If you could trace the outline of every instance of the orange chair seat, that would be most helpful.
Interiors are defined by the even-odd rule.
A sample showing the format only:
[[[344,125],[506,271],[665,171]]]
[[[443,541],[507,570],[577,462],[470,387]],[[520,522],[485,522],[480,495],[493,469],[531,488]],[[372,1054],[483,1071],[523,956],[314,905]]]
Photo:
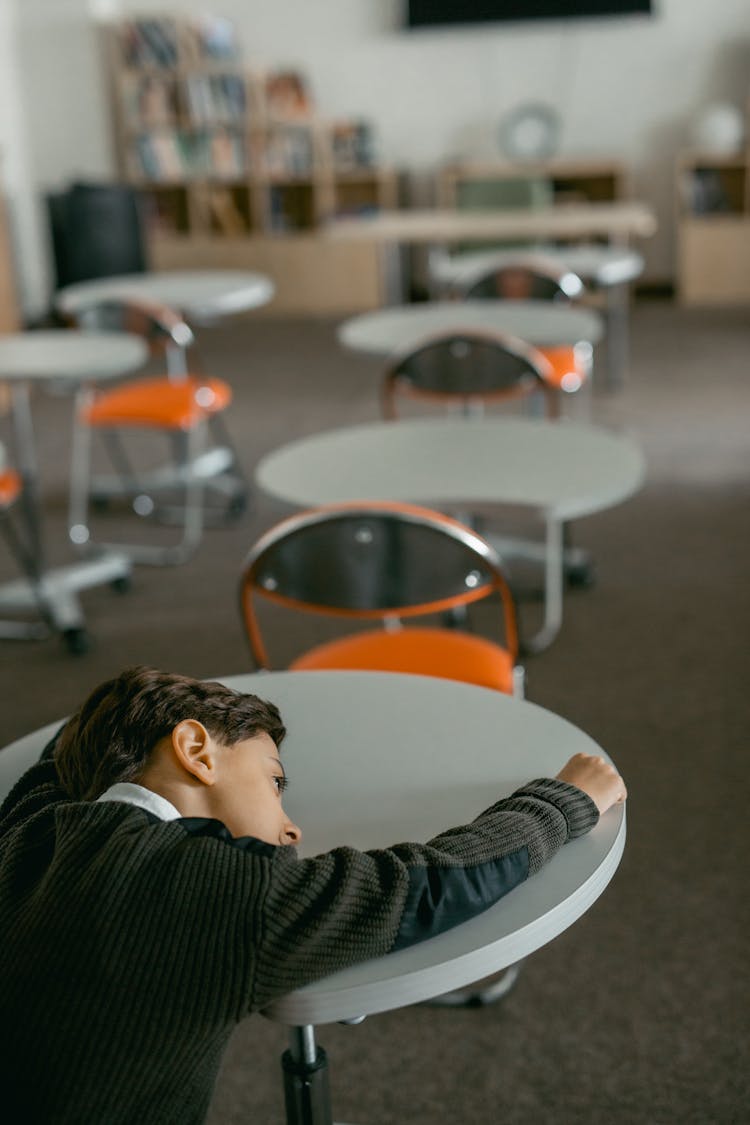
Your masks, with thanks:
[[[468,682],[508,693],[513,690],[513,660],[506,650],[488,640],[452,630],[431,628],[408,627],[396,630],[370,630],[317,646],[295,660],[290,666],[291,670],[314,670],[333,669],[386,671],[427,675]]]
[[[99,393],[84,414],[84,420],[91,426],[116,426],[129,425],[167,429],[190,430],[206,415],[225,409],[231,401],[232,393],[228,384],[218,379],[189,376],[176,383],[162,377],[139,380],[124,384],[112,390]]]
[[[566,391],[575,391],[587,380],[589,373],[588,361],[583,362],[574,346],[544,347],[536,349],[545,357],[551,367],[551,375],[548,380],[553,386]]]
[[[21,490],[21,479],[18,473],[12,470],[0,471],[0,506],[5,507],[9,507],[17,498]]]

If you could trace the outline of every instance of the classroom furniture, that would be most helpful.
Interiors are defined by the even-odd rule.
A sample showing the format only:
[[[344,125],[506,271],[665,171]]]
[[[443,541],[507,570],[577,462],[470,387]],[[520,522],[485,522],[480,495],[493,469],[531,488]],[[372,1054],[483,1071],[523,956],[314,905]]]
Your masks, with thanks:
[[[257,309],[274,298],[274,285],[266,275],[240,269],[180,269],[169,271],[122,275],[91,280],[64,287],[55,296],[55,304],[60,315],[73,318],[80,309],[97,302],[112,300],[142,300],[168,306],[180,311],[192,326],[212,324],[224,317]]]
[[[642,485],[646,468],[641,450],[629,439],[596,427],[566,421],[562,424],[521,418],[440,418],[354,426],[332,430],[287,444],[262,458],[256,468],[256,483],[271,496],[301,508],[319,504],[384,499],[460,509],[474,503],[516,505],[536,515],[544,528],[544,545],[536,552],[544,567],[544,622],[537,635],[524,641],[526,651],[539,651],[551,644],[562,623],[564,574],[563,523],[606,509],[632,495]]]
[[[160,545],[141,541],[116,544],[136,561],[158,565],[179,564],[191,556],[201,539],[206,517],[208,484],[220,489],[227,502],[226,519],[245,509],[247,482],[222,417],[232,401],[232,390],[225,381],[202,374],[191,374],[187,354],[194,341],[191,328],[172,307],[145,302],[108,300],[77,308],[73,321],[80,329],[128,332],[144,338],[152,355],[166,355],[167,371],[162,375],[142,376],[110,389],[90,389],[80,395],[74,433],[68,532],[73,543],[89,546],[93,543],[89,517],[90,502],[101,504],[115,497],[128,499],[137,516],[164,515],[165,509],[159,495],[177,493],[175,507],[168,510],[171,520],[181,526],[181,536],[174,544]],[[122,436],[145,431],[167,435],[173,451],[172,462],[146,473],[129,454]],[[100,433],[117,475],[107,479],[92,476],[92,437]],[[210,441],[211,428],[219,428],[214,443]]]
[[[327,615],[351,624],[373,623],[372,627],[315,645],[290,662],[291,670],[351,669],[422,674],[469,682],[523,697],[523,669],[518,663],[518,633],[514,601],[495,550],[470,528],[435,511],[401,503],[373,502],[323,506],[291,516],[269,530],[252,546],[241,567],[240,596],[244,624],[256,669],[271,667],[257,606],[263,600],[297,611]],[[413,622],[438,613],[454,614],[483,599],[494,599],[498,639],[488,640],[457,629]]]
[[[46,201],[54,256],[56,289],[85,280],[113,275],[145,272],[148,265],[139,199],[136,191],[126,183],[76,182],[64,190],[47,194]]]
[[[492,267],[468,286],[463,295],[466,299],[536,300],[553,301],[566,305],[583,294],[583,283],[576,274],[555,262],[541,259],[520,258],[515,261]],[[584,356],[581,347],[569,346],[544,350],[545,357],[558,373],[558,386],[567,391],[577,391],[589,379],[591,372],[591,356],[589,348]]]
[[[124,552],[108,551],[61,568],[48,569],[43,542],[43,519],[31,407],[32,387],[50,385],[77,393],[90,384],[120,378],[139,369],[147,357],[146,347],[140,339],[127,335],[56,330],[45,330],[0,336],[0,381],[7,381],[11,390],[11,415],[15,467],[23,480],[22,505],[26,541],[39,577],[38,588],[26,578],[0,586],[0,612],[38,612],[40,591],[47,609],[48,624],[62,635],[71,652],[84,651],[88,646],[83,613],[77,597],[79,592],[92,586],[109,583],[121,586],[127,583],[131,570],[131,561]]]
[[[453,208],[462,206],[466,194],[476,189],[476,185],[497,185],[496,190],[517,191],[518,180],[535,184],[534,193],[530,201],[531,205],[541,200],[560,206],[573,204],[619,202],[627,201],[631,194],[630,174],[626,164],[616,159],[606,156],[600,158],[582,157],[561,157],[514,159],[465,159],[448,162],[438,170],[435,179],[435,195],[438,208]]]
[[[288,730],[283,749],[284,764],[294,781],[284,805],[304,832],[299,851],[303,858],[343,844],[368,850],[406,839],[425,840],[450,826],[468,822],[497,797],[507,794],[533,777],[554,776],[570,756],[578,752],[608,755],[586,734],[569,722],[542,708],[472,685],[419,676],[323,671],[315,674],[286,672],[231,676],[223,681],[240,691],[253,692],[278,704]],[[315,1026],[336,1021],[359,1022],[363,1017],[428,1000],[451,989],[458,989],[522,960],[566,930],[600,897],[618,868],[626,840],[625,806],[611,807],[590,833],[564,846],[542,870],[483,914],[429,941],[343,970],[275,1001],[263,1014],[290,1028],[290,1048],[283,1060],[288,1125],[332,1125],[325,1051],[316,1043]],[[22,771],[34,762],[58,726],[56,721],[0,751],[0,798],[6,794]],[[372,1081],[387,1082],[387,1075],[372,1074]]]
[[[41,638],[47,635],[47,608],[41,586],[36,558],[25,538],[24,531],[15,521],[15,509],[22,494],[23,484],[20,475],[8,464],[4,447],[0,442],[0,531],[11,555],[28,582],[32,594],[36,599],[39,621],[0,621],[0,639],[24,639]]]
[[[244,62],[238,35],[229,19],[158,15],[109,23],[103,38],[107,73],[110,77],[113,136],[119,174],[140,193],[144,206],[148,255],[154,269],[221,268],[228,265],[262,271],[272,277],[278,293],[270,314],[343,313],[378,306],[380,289],[378,254],[374,247],[334,247],[319,238],[319,224],[336,214],[356,214],[398,205],[398,174],[379,160],[372,123],[357,117],[326,119],[315,111],[313,93],[304,73],[255,58],[252,68]]]
[[[343,322],[337,329],[337,339],[344,347],[369,354],[385,356],[412,348],[422,339],[435,332],[449,330],[481,330],[506,333],[534,347],[541,349],[597,343],[602,337],[603,329],[600,315],[588,309],[560,307],[547,301],[443,301],[390,307],[352,317]]]
[[[613,390],[624,385],[628,366],[630,285],[643,273],[644,260],[641,254],[626,246],[589,243],[572,243],[562,246],[542,244],[527,248],[526,254],[532,259],[540,258],[572,273],[584,283],[586,292],[581,295],[584,299],[601,294],[604,300],[606,363],[606,385]],[[428,267],[433,293],[437,295],[465,295],[475,280],[489,270],[518,260],[521,251],[504,249],[482,250],[452,255],[444,248],[433,248],[429,253]]]
[[[448,406],[460,405],[464,414],[481,413],[486,405],[542,396],[548,418],[559,415],[558,391],[568,372],[559,374],[541,351],[505,334],[476,330],[470,331],[446,330],[434,333],[402,352],[394,354],[390,359],[383,379],[382,394],[384,418],[395,420],[398,415],[397,403],[401,396]]]
[[[677,161],[675,202],[677,245],[677,289],[681,303],[688,306],[742,305],[750,302],[750,146],[734,154],[687,152],[680,154]]]
[[[16,273],[7,203],[4,194],[0,193],[0,333],[17,332],[21,327],[21,322],[16,279]],[[0,402],[2,398],[2,388],[0,388]]]

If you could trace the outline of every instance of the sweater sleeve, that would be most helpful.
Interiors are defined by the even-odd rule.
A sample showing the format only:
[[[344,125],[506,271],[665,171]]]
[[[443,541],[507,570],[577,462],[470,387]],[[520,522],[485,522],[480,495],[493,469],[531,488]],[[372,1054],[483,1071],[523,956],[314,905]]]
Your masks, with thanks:
[[[577,788],[557,780],[541,779],[530,783],[486,810],[469,824],[443,832],[424,844],[406,843],[385,849],[363,852],[341,847],[311,859],[299,860],[293,848],[276,848],[268,864],[261,932],[257,935],[255,984],[252,1007],[262,1007],[275,997],[361,960],[383,955],[436,935],[486,910],[538,869],[568,840],[585,833],[599,820],[594,801]]]

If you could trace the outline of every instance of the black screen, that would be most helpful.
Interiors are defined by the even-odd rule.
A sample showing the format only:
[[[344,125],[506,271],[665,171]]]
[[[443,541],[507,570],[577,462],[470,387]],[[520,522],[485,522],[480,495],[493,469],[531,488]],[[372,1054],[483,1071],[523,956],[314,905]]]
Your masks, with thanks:
[[[516,21],[604,16],[622,14],[651,13],[652,0],[407,0],[407,23],[410,27],[510,20]]]

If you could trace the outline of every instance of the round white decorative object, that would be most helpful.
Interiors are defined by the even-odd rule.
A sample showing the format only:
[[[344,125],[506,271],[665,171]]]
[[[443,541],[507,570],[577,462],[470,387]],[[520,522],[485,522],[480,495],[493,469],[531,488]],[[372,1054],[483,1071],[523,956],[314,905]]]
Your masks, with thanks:
[[[560,129],[560,118],[553,108],[542,103],[526,103],[513,110],[502,123],[500,129],[500,146],[508,157],[524,160],[545,159],[554,155],[558,148]]]
[[[695,123],[693,129],[693,142],[699,150],[720,155],[737,153],[742,147],[744,138],[744,121],[742,113],[737,107],[729,103],[715,103],[704,110]]]

